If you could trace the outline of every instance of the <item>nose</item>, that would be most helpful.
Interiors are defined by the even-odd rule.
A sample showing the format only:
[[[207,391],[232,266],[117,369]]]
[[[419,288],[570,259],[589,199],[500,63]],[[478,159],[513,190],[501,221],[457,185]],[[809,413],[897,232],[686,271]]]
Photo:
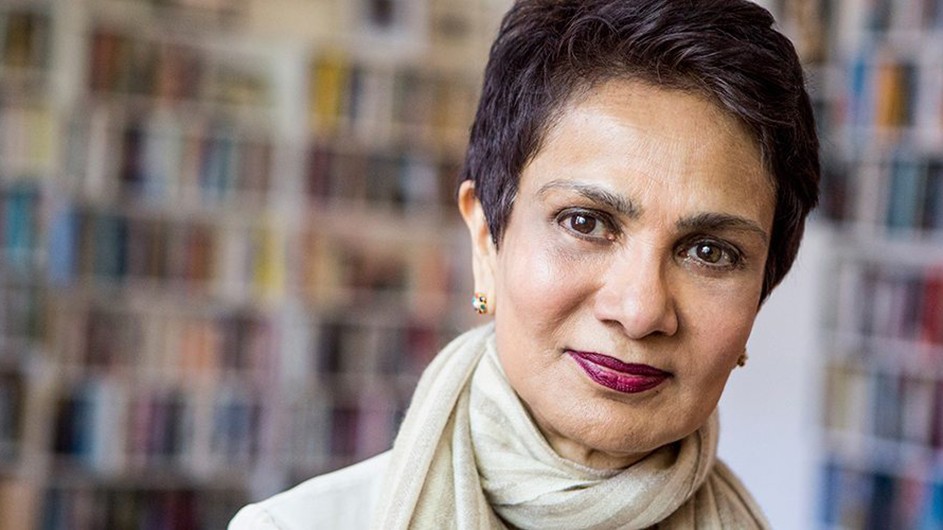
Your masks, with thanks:
[[[677,332],[679,324],[675,298],[667,276],[667,264],[654,250],[649,250],[640,255],[636,252],[632,257],[620,256],[615,259],[602,278],[602,283],[596,293],[593,307],[596,318],[608,324],[618,325],[629,338],[638,339],[654,334],[673,335]]]

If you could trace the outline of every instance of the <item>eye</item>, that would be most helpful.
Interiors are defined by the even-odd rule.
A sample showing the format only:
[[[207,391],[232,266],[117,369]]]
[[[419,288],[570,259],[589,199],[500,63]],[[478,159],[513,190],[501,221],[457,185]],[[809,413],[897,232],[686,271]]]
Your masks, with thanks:
[[[739,252],[731,246],[717,241],[709,240],[701,240],[683,249],[681,253],[683,258],[695,260],[697,263],[716,268],[733,268],[740,264],[741,260]]]
[[[612,223],[601,214],[584,210],[562,212],[557,218],[557,222],[566,229],[578,237],[585,239],[597,239],[614,240],[616,236],[616,231],[612,228]]]
[[[593,233],[597,226],[598,222],[594,217],[583,214],[575,214],[570,216],[568,221],[570,228],[582,234],[589,235]]]

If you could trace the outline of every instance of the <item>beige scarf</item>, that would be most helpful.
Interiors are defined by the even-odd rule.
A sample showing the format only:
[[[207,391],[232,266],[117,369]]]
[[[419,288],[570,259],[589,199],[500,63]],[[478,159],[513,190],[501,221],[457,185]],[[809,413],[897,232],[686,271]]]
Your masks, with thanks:
[[[493,324],[465,333],[450,343],[424,372],[394,446],[374,527],[386,529],[491,529],[495,528],[576,529],[639,529],[653,527],[672,529],[762,529],[769,528],[758,507],[733,474],[715,458],[718,427],[715,413],[702,428],[677,443],[665,446],[625,470],[602,470],[588,468],[559,457],[541,435],[505,377],[495,352]]]

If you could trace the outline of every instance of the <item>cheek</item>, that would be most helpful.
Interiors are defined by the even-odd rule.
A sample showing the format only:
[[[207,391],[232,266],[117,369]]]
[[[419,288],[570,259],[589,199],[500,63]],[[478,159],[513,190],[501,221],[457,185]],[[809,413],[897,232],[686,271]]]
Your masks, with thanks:
[[[554,243],[553,233],[535,233],[532,237],[517,237],[507,240],[507,245],[499,259],[499,302],[498,317],[504,311],[525,328],[536,331],[545,326],[559,326],[577,310],[587,291],[592,288],[587,271],[593,266],[585,260],[577,259]]]
[[[701,384],[711,384],[712,381],[725,380],[727,373],[743,352],[751,331],[756,314],[756,299],[752,296],[736,295],[737,291],[731,291],[720,304],[699,304],[696,310],[689,312],[686,318],[689,343],[693,351],[701,352],[692,360],[704,375],[706,382]]]
[[[713,373],[730,368],[743,351],[750,334],[756,316],[762,280],[760,274],[752,278],[739,278],[734,281],[712,284],[700,284],[696,282],[689,282],[685,290],[683,302],[679,303],[687,347],[691,351],[701,352],[690,360],[705,371]]]
[[[707,306],[695,316],[691,314],[682,356],[687,360],[680,363],[689,377],[681,378],[689,383],[681,388],[681,398],[676,402],[681,408],[677,410],[679,418],[686,417],[690,420],[688,427],[695,428],[703,423],[716,407],[738,358],[743,352],[755,318],[754,302],[743,300],[737,304]]]

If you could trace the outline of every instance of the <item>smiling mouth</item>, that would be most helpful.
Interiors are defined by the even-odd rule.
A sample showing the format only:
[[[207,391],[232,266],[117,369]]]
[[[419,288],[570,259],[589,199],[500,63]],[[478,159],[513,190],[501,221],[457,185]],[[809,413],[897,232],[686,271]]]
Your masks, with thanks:
[[[591,380],[600,385],[619,392],[631,394],[643,392],[654,388],[660,385],[671,376],[671,373],[643,364],[628,364],[612,357],[596,353],[567,350],[567,352],[584,371]]]

